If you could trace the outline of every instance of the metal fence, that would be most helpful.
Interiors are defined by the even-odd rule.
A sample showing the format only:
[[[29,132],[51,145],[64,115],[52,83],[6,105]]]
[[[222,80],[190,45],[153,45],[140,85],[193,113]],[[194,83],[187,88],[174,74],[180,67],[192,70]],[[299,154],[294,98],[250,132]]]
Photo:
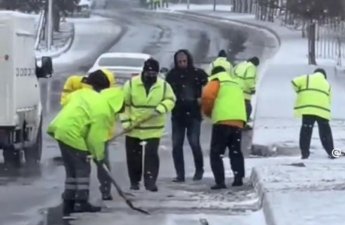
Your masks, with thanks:
[[[323,22],[318,23],[316,35],[316,58],[321,59],[328,59],[335,60],[338,66],[342,66],[345,58],[345,22],[338,19],[329,19]]]

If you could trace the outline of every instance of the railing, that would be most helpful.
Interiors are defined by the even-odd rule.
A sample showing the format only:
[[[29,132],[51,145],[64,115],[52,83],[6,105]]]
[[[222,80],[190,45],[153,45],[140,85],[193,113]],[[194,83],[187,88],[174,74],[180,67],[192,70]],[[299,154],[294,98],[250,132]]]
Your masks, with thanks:
[[[342,62],[345,57],[345,22],[337,19],[331,19],[333,20],[328,20],[321,24],[318,24],[318,27],[316,37],[316,58],[323,59],[328,59],[335,60],[338,66],[342,66]]]

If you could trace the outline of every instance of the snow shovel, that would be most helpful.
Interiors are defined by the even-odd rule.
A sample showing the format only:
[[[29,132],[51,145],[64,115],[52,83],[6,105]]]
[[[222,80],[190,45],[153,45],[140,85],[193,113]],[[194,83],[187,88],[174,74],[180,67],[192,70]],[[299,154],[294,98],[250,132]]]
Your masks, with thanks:
[[[152,115],[148,117],[143,119],[144,120],[141,120],[133,125],[129,128],[124,130],[113,137],[110,141],[113,141],[119,137],[120,137],[130,132],[136,128],[143,123],[148,121],[155,117],[155,115]]]
[[[112,183],[115,187],[118,193],[123,199],[130,208],[134,210],[142,213],[147,215],[151,215],[150,214],[149,212],[137,207],[133,206],[132,202],[126,197],[124,193],[121,189],[120,187],[115,180],[111,175],[110,171],[109,170],[105,164],[102,164],[101,166],[104,171],[106,172],[110,179]]]

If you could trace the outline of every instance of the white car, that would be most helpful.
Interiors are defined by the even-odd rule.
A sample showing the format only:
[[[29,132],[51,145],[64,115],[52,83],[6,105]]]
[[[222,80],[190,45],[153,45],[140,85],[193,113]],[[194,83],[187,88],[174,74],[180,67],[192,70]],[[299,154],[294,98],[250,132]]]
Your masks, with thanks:
[[[80,0],[77,7],[77,14],[79,14],[83,16],[84,17],[89,18],[91,14],[91,9],[93,4],[93,0]]]
[[[142,53],[122,53],[108,52],[110,53],[105,53],[99,56],[93,66],[89,71],[89,73],[98,69],[104,68],[109,70],[115,73],[117,84],[123,84],[133,76],[140,74],[143,68],[144,63],[147,59],[151,58],[151,55]]]

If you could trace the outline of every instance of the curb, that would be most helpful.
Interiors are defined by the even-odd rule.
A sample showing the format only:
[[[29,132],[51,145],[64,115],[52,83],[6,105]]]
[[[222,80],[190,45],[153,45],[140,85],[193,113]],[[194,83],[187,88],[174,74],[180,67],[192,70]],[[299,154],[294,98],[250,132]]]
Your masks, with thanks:
[[[265,216],[265,221],[267,225],[278,225],[274,216],[274,212],[271,201],[271,198],[268,197],[269,193],[265,188],[263,183],[260,181],[262,180],[260,175],[258,171],[258,168],[254,167],[251,174],[250,178],[250,182],[253,186],[255,191],[258,193],[260,201],[260,205],[263,210],[264,218]]]
[[[61,48],[61,51],[57,52],[59,53],[54,54],[50,57],[55,58],[56,58],[60,56],[65,53],[71,48],[75,38],[75,25],[72,21],[72,34],[70,38],[69,39],[69,40],[63,48]]]
[[[63,47],[59,49],[60,50],[53,54],[48,55],[53,59],[59,57],[63,54],[70,50],[70,48],[71,48],[75,38],[75,25],[72,21],[72,32],[71,36]],[[37,59],[37,56],[36,57]]]

